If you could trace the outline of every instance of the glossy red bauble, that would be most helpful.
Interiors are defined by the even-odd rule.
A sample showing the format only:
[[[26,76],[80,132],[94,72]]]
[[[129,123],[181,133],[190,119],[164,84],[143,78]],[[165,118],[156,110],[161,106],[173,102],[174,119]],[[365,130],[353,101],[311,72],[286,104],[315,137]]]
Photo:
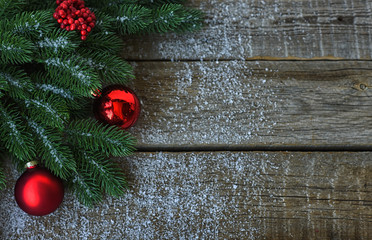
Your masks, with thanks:
[[[126,129],[134,125],[138,118],[140,113],[140,102],[138,98],[134,92],[129,88],[124,86],[118,85],[114,85],[104,88],[99,96],[95,99],[93,107],[94,113],[97,119],[101,121],[110,125],[116,125],[122,128]]]
[[[31,166],[23,173],[17,181],[15,188],[15,198],[18,205],[22,210],[31,215],[37,216],[41,216],[49,214],[55,211],[59,207],[62,202],[64,195],[64,188],[62,180],[52,174],[48,169],[41,167],[35,166]]]

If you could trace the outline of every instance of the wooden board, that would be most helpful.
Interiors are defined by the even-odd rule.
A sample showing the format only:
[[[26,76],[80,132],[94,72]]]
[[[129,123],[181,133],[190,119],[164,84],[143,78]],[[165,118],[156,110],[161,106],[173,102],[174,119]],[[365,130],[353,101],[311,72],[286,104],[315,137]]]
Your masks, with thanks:
[[[359,153],[328,153],[244,152],[212,152],[164,153],[139,153],[129,158],[120,160],[121,166],[125,169],[132,186],[130,193],[119,199],[106,199],[103,204],[91,209],[84,208],[69,193],[60,208],[53,214],[43,217],[31,217],[21,211],[16,205],[13,195],[13,187],[18,174],[8,169],[7,176],[9,180],[7,190],[1,191],[0,206],[0,239],[7,239],[198,239],[287,239],[372,239],[372,233],[372,156],[371,152]]]
[[[205,12],[205,26],[203,30],[194,34],[180,35],[173,34],[136,36],[125,39],[126,43],[122,54],[125,59],[139,60],[176,59],[196,60],[205,59],[258,59],[262,58],[270,60],[278,58],[296,59],[300,58],[313,59],[339,59],[371,59],[372,53],[372,36],[371,32],[372,14],[372,2],[367,0],[241,0],[193,0],[190,5]]]
[[[372,62],[368,61],[222,61],[218,62],[139,62],[134,64],[137,78],[133,83],[133,87],[141,100],[143,109],[137,125],[130,130],[138,140],[138,147],[143,150],[176,148],[180,149],[256,149],[265,148],[284,149],[293,147],[325,149],[333,147],[340,149],[351,147],[362,149],[372,148],[372,105],[371,101],[372,73]]]

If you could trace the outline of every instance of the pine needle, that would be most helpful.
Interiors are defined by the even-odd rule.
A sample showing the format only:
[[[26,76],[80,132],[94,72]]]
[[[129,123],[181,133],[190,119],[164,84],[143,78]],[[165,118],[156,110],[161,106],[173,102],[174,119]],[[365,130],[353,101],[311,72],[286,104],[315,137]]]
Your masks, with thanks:
[[[116,126],[108,126],[98,122],[98,121],[91,119],[86,119],[82,120],[78,120],[72,121],[66,131],[68,135],[69,142],[73,143],[83,149],[88,149],[94,151],[99,151],[103,153],[107,156],[126,156],[132,153],[134,150],[135,139],[127,132],[120,128]]]

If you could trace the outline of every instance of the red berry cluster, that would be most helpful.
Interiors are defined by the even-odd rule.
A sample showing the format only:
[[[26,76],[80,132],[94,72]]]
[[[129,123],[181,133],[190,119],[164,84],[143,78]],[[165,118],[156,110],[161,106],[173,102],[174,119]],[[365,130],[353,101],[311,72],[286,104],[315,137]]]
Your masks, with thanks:
[[[57,0],[56,2],[58,6],[55,11],[53,16],[57,21],[62,29],[66,29],[68,31],[73,31],[75,30],[80,31],[81,37],[82,40],[86,40],[88,33],[94,28],[96,21],[96,17],[94,13],[85,6],[85,2],[82,0]]]

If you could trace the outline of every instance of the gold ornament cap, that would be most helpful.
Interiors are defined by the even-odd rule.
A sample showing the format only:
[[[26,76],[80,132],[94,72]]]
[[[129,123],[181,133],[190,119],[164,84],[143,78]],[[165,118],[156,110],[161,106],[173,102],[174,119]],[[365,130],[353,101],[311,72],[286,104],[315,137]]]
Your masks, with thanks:
[[[31,162],[27,162],[25,165],[25,168],[29,169],[30,168],[34,168],[38,165],[38,161],[29,161]]]

